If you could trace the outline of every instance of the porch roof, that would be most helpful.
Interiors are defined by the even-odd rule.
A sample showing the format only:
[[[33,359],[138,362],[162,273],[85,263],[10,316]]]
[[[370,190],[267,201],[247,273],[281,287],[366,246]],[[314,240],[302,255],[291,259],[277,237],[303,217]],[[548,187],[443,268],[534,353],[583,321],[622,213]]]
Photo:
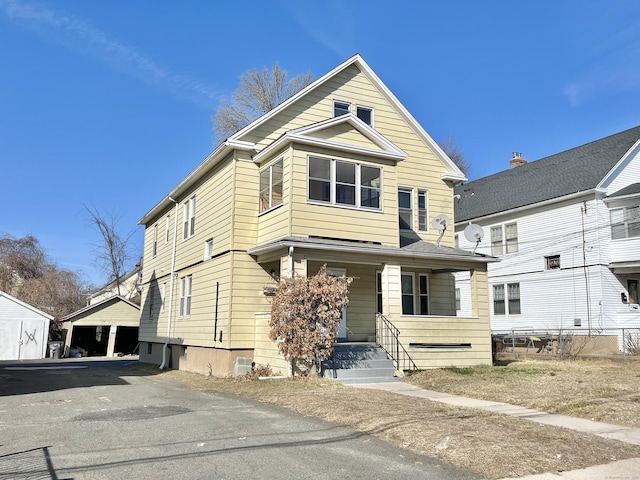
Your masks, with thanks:
[[[324,238],[287,237],[253,248],[248,251],[251,256],[256,256],[274,253],[279,250],[293,248],[328,251],[345,253],[370,255],[401,258],[409,259],[409,258],[429,260],[449,261],[486,264],[501,261],[498,258],[461,249],[437,245],[432,243],[418,240],[399,247],[364,242]]]

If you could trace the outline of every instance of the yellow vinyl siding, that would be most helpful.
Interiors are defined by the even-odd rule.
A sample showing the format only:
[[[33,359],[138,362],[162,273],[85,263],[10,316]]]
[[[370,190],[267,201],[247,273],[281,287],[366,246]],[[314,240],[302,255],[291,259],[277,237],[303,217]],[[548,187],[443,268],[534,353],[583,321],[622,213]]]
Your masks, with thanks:
[[[400,331],[400,341],[419,368],[426,368],[456,366],[460,367],[481,364],[491,364],[491,337],[486,319],[459,317],[414,317],[404,316],[392,322]],[[472,348],[425,348],[411,347],[410,343],[470,343]]]
[[[263,286],[276,286],[276,282],[271,277],[268,272],[253,260],[248,254],[241,252],[232,252],[232,266],[231,317],[233,321],[228,327],[227,348],[253,348],[255,337],[255,311],[271,311],[270,297],[263,295]]]
[[[256,366],[263,365],[267,365],[271,368],[273,375],[288,375],[289,366],[283,355],[279,351],[275,341],[270,340],[269,336],[270,328],[269,323],[271,316],[270,312],[255,312],[255,348],[253,358]]]
[[[308,136],[325,140],[329,140],[334,142],[352,145],[376,150],[380,150],[380,147],[375,143],[355,129],[350,124],[346,123],[312,133]]]
[[[390,162],[373,162],[336,155],[330,151],[314,150],[295,150],[294,167],[291,190],[291,235],[296,236],[317,236],[374,242],[396,246],[398,242],[398,222],[397,217],[394,169]],[[307,198],[307,163],[309,155],[313,155],[372,166],[380,167],[382,177],[381,210],[372,210],[309,202]]]

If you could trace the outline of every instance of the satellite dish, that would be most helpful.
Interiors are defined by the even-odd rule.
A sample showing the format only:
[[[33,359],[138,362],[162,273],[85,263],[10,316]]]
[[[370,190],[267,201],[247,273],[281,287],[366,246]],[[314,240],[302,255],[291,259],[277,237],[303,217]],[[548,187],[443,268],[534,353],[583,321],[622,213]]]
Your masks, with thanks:
[[[440,236],[437,241],[437,245],[439,246],[441,240],[445,232],[448,225],[449,225],[450,221],[449,217],[445,214],[440,214],[433,219],[431,223],[432,227],[440,231]]]
[[[484,234],[483,228],[479,225],[470,223],[464,230],[464,235],[466,239],[470,242],[475,242],[475,247],[473,251],[475,253],[476,248],[483,238]]]
[[[433,219],[431,223],[432,227],[442,232],[445,231],[448,226],[450,222],[450,221],[449,217],[445,214],[440,214]]]

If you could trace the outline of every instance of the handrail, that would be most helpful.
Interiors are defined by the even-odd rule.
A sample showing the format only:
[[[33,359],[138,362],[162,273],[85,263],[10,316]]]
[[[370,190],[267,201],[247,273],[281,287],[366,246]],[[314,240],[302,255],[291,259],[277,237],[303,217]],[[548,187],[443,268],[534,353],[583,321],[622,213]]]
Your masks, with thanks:
[[[417,367],[407,351],[401,343],[399,339],[400,331],[396,326],[392,324],[386,316],[382,314],[376,314],[376,342],[380,347],[384,349],[391,358],[394,363],[396,370],[416,370]]]

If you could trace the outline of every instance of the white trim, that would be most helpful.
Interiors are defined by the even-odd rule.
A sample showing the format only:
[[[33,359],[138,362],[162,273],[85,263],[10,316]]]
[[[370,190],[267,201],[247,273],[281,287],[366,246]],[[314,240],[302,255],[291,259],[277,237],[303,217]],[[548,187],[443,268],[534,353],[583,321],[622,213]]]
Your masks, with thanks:
[[[315,124],[294,129],[287,132],[277,140],[253,156],[254,163],[260,163],[273,152],[283,147],[290,142],[338,150],[350,153],[363,154],[380,158],[398,161],[407,158],[407,154],[393,143],[354,115],[350,113],[322,121]],[[344,123],[348,124],[379,147],[380,150],[313,137],[312,134]]]

